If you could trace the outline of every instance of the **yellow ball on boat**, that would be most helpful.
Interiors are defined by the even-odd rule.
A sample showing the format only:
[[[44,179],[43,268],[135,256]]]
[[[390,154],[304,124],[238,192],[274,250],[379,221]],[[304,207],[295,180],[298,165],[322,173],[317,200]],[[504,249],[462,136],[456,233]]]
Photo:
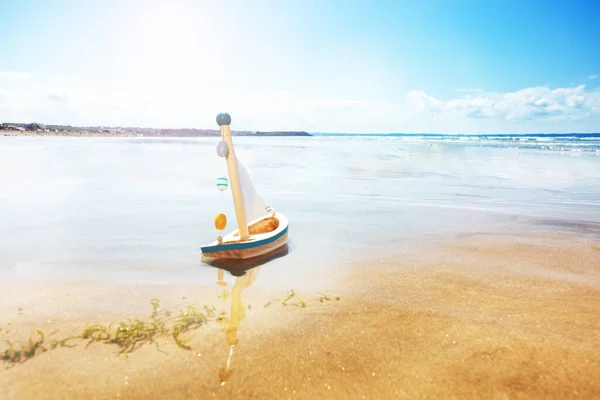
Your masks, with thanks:
[[[218,230],[224,230],[227,224],[227,219],[225,215],[226,214],[219,213],[215,218],[215,228]]]

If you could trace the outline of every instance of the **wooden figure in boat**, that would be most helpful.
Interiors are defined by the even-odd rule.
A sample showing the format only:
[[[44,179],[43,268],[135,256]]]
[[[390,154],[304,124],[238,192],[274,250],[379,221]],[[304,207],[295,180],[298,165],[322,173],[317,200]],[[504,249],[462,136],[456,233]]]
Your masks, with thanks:
[[[201,247],[203,256],[213,259],[246,259],[261,256],[271,252],[287,244],[288,234],[288,221],[285,216],[265,203],[255,190],[249,175],[240,161],[236,157],[230,130],[231,118],[228,113],[219,113],[216,118],[217,122],[220,127],[221,139],[217,146],[217,154],[226,159],[229,181],[233,198],[237,224],[238,228],[210,243]],[[227,220],[223,217],[219,217],[220,221]],[[225,227],[220,222],[219,227]]]

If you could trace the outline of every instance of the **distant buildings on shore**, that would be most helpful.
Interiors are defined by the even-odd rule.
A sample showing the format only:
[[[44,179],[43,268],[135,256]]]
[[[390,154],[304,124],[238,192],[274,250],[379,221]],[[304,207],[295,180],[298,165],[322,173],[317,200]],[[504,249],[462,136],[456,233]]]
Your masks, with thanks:
[[[72,136],[130,136],[139,137],[148,136],[152,137],[156,136],[167,137],[220,137],[220,131],[213,129],[162,129],[148,128],[126,127],[78,127],[59,125],[47,125],[35,123],[4,123],[0,124],[0,134],[8,135],[21,134],[28,134]],[[249,131],[232,131],[233,136],[313,136],[308,133],[303,131],[275,131],[271,132]]]
[[[44,125],[39,123],[2,123],[0,126],[0,130],[28,131],[42,131],[47,132],[51,130]]]

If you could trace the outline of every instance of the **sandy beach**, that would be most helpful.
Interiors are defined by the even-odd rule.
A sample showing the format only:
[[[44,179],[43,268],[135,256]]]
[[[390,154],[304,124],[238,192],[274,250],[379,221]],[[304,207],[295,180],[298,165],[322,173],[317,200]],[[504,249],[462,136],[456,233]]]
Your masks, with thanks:
[[[214,160],[214,139],[43,138],[9,137],[0,142],[0,318],[0,399],[275,399],[395,399],[399,398],[588,399],[600,398],[600,246],[598,156],[578,151],[579,141],[568,154],[529,146],[480,142],[469,143],[397,138],[236,138],[236,152],[247,167],[260,194],[290,219],[289,253],[240,275],[203,264],[198,246],[215,239],[214,214],[224,212],[233,217],[231,198],[216,191],[215,179],[225,172]]]
[[[600,247],[596,238],[586,239],[580,234],[555,231],[535,231],[515,233],[475,234],[421,246],[411,254],[382,254],[356,261],[361,268],[349,265],[342,290],[326,295],[340,299],[318,302],[319,294],[297,288],[297,296],[287,307],[278,302],[286,293],[252,291],[252,279],[261,279],[260,268],[248,272],[233,285],[219,286],[215,268],[215,285],[202,287],[181,285],[76,285],[69,283],[13,285],[1,308],[1,320],[11,322],[11,336],[26,340],[29,330],[39,327],[80,332],[87,324],[148,315],[148,298],[157,297],[166,310],[209,302],[226,311],[232,322],[237,318],[237,342],[229,370],[225,369],[230,348],[221,325],[212,322],[187,334],[192,350],[184,350],[164,339],[159,346],[147,345],[125,357],[115,354],[117,349],[112,345],[79,343],[73,348],[60,348],[37,355],[24,363],[4,368],[0,374],[1,399],[149,398],[336,398],[495,398],[597,398],[600,393]],[[232,291],[229,299],[218,298],[223,288]],[[295,299],[303,299],[307,307],[298,307]]]
[[[568,2],[457,2],[212,1],[5,1],[0,1],[0,369],[0,400],[326,400],[469,399],[495,400],[600,399],[600,1]]]

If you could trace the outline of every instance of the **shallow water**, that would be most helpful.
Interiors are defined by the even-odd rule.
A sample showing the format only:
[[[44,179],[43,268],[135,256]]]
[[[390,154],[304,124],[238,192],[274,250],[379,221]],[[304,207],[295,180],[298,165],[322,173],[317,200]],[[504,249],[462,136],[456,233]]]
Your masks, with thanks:
[[[183,351],[164,337],[159,349],[149,345],[120,360],[113,346],[98,344],[55,349],[0,373],[0,386],[13,398],[133,397],[138,398],[289,398],[296,398],[505,397],[592,396],[598,392],[598,279],[600,224],[600,159],[594,153],[456,141],[447,143],[392,137],[235,138],[237,153],[253,176],[258,193],[290,219],[290,253],[238,278],[201,264],[199,246],[215,238],[213,215],[224,210],[235,227],[229,191],[222,196],[216,189],[216,178],[225,172],[224,161],[215,155],[216,139],[74,138],[18,138],[0,138],[0,318],[13,327],[3,333],[16,343],[28,343],[28,332],[41,328],[46,334],[59,328],[59,334],[80,333],[86,324],[145,317],[149,313],[148,298],[160,298],[161,311],[183,309],[187,305],[214,304],[228,317],[219,324],[210,324],[188,335],[192,351]],[[291,287],[309,304],[306,308],[279,304]],[[515,236],[523,226],[549,232]],[[329,293],[333,301],[320,302],[317,292]],[[22,277],[26,284],[14,284],[5,276]],[[50,278],[79,280],[50,284]],[[231,344],[238,343],[231,361]]]
[[[417,243],[451,233],[517,226],[517,222],[555,229],[565,222],[590,228],[581,234],[597,234],[600,221],[600,157],[589,151],[558,151],[538,146],[481,141],[386,137],[329,137],[261,138],[235,137],[236,152],[253,177],[255,187],[267,202],[288,216],[290,223],[290,254],[266,265],[256,285],[298,285],[322,287],[323,281],[333,282],[340,264],[377,251],[402,251]],[[163,283],[214,281],[214,271],[201,263],[199,246],[213,240],[218,234],[213,225],[214,214],[225,211],[229,218],[228,230],[236,227],[230,191],[221,194],[216,188],[216,177],[227,174],[224,161],[215,155],[216,138],[171,139],[155,138],[126,138],[4,137],[0,141],[0,271],[27,277],[84,278],[94,280]]]

